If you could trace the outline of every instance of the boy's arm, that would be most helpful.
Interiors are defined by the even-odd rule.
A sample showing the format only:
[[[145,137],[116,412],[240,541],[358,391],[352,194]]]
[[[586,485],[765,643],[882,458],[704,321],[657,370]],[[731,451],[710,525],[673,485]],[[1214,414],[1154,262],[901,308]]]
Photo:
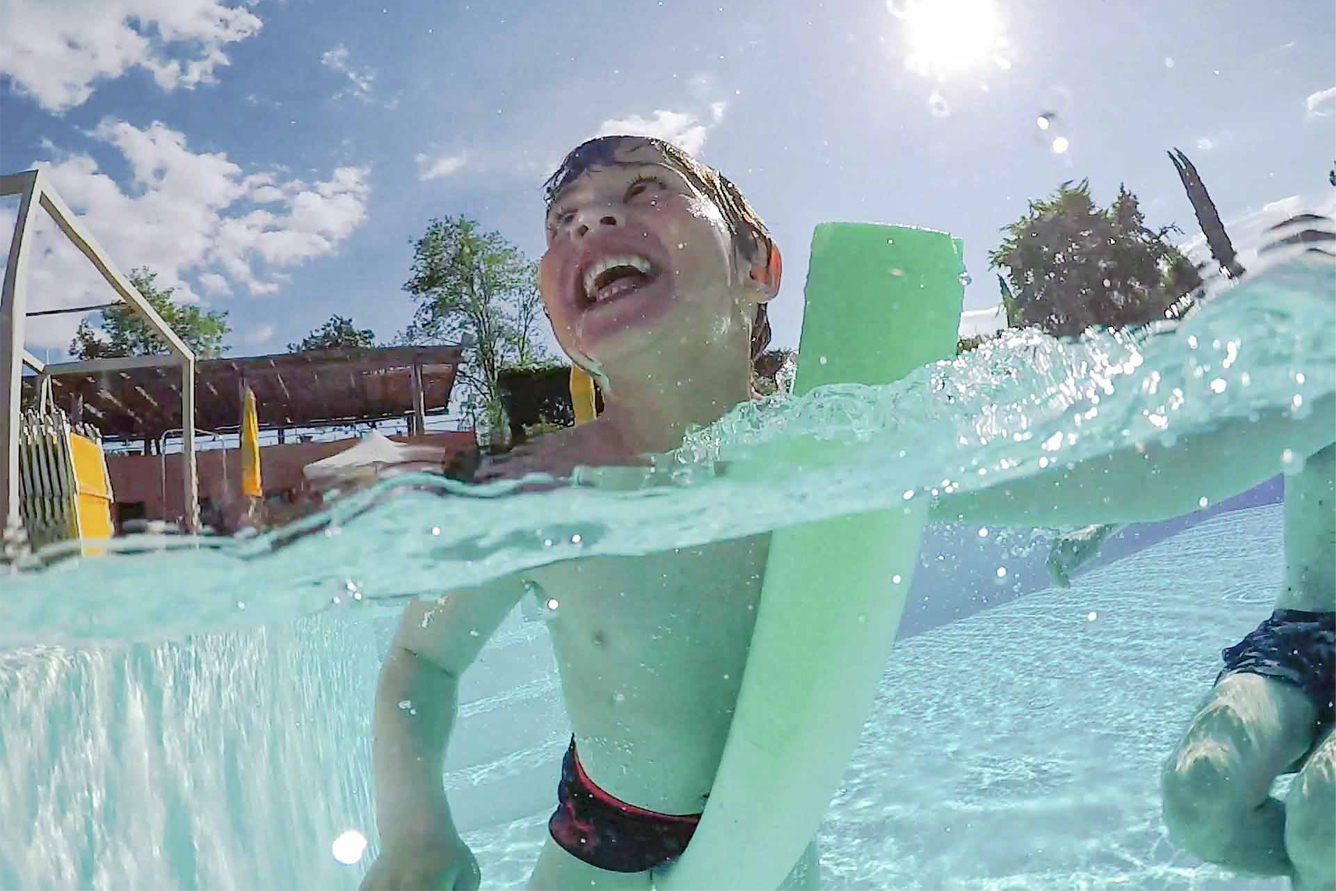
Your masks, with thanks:
[[[1265,481],[1284,469],[1282,454],[1289,450],[1297,462],[1336,441],[1336,396],[1328,395],[1316,400],[1304,418],[1294,418],[1288,410],[1266,410],[1255,420],[1229,418],[1211,431],[1180,436],[1173,446],[1150,442],[1140,449],[1128,448],[1079,463],[1069,470],[1064,464],[1035,475],[981,490],[940,496],[929,514],[934,521],[993,523],[1001,525],[1057,526],[1141,522],[1169,519],[1201,508],[1203,497],[1208,504],[1228,498]]]
[[[525,591],[519,579],[509,578],[448,594],[440,601],[414,601],[406,608],[388,656],[380,672],[374,709],[374,740],[373,753],[378,824],[383,849],[388,850],[416,835],[456,833],[442,784],[443,758],[456,715],[458,679]]]

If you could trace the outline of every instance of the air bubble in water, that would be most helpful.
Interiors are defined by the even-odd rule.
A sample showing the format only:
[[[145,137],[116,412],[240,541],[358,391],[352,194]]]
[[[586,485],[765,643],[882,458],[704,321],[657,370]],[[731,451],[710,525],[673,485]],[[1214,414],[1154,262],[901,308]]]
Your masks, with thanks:
[[[350,829],[339,835],[332,844],[331,851],[334,859],[345,865],[353,865],[360,861],[367,847],[367,841],[364,835],[356,830]]]

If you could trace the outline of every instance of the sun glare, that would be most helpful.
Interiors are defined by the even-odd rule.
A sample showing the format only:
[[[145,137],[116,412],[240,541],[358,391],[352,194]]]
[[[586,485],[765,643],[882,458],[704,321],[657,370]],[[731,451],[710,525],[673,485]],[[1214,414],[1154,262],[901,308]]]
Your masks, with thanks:
[[[889,11],[904,23],[906,42],[905,67],[916,74],[943,79],[990,61],[1005,71],[1011,65],[1004,53],[1005,41],[996,5],[992,0],[886,0]]]

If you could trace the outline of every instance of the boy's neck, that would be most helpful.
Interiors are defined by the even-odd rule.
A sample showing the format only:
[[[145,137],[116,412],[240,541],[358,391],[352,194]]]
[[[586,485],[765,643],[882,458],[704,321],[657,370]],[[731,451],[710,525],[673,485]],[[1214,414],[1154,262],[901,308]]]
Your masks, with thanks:
[[[611,374],[603,394],[605,407],[598,420],[615,430],[627,451],[636,454],[665,452],[679,447],[689,427],[710,425],[737,405],[752,398],[751,366],[744,352],[727,351],[742,360],[721,363],[719,354],[707,357],[679,354],[673,367],[658,367],[652,372]]]

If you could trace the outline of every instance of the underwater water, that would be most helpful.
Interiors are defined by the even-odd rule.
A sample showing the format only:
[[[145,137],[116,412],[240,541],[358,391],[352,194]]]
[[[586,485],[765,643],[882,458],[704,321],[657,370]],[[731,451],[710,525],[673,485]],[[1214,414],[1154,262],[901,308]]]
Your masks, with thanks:
[[[1159,814],[1158,769],[1215,677],[1221,647],[1238,639],[1268,613],[1281,572],[1281,509],[1275,505],[1227,513],[1077,580],[1069,590],[1046,589],[896,643],[861,742],[819,832],[823,888],[988,891],[1060,891],[1126,888],[1207,891],[1282,891],[1285,881],[1240,878],[1198,861],[1168,842]],[[17,650],[0,655],[0,888],[355,888],[376,853],[370,758],[370,709],[383,636],[365,616],[337,614],[269,628],[200,636],[185,643],[135,644],[117,648]],[[459,723],[447,758],[446,783],[459,827],[481,863],[485,888],[522,889],[545,837],[561,757],[569,738],[544,622],[523,622],[517,610],[463,679]],[[335,860],[330,846],[350,829],[372,840],[364,855],[348,866]]]
[[[1172,444],[1179,437],[1209,432],[1226,419],[1260,419],[1265,412],[1304,416],[1336,394],[1336,263],[1326,258],[1283,261],[1215,294],[1185,320],[1156,333],[1091,333],[1069,344],[1029,330],[1015,331],[951,361],[925,367],[898,383],[876,387],[842,385],[740,406],[648,469],[602,469],[534,492],[512,481],[471,487],[430,475],[405,475],[345,498],[318,514],[253,539],[134,536],[113,542],[112,555],[61,558],[59,546],[46,556],[50,566],[6,575],[0,609],[0,645],[136,639],[261,624],[336,610],[393,610],[404,600],[577,556],[644,553],[739,537],[783,526],[903,504],[908,499],[984,490],[1056,466],[1150,443]],[[1290,469],[1278,448],[1273,473]]]
[[[885,387],[837,387],[739,408],[651,470],[607,470],[541,491],[518,491],[512,482],[472,488],[428,476],[400,478],[354,494],[292,527],[249,539],[126,538],[97,558],[53,553],[0,581],[0,888],[129,887],[354,888],[376,852],[370,769],[370,706],[387,632],[404,599],[583,554],[640,554],[933,497],[933,490],[979,491],[1060,463],[1212,430],[1224,419],[1317,411],[1336,394],[1336,263],[1296,259],[1252,276],[1160,334],[1094,334],[1070,345],[1024,331]],[[1223,515],[1079,580],[1071,590],[1040,590],[898,642],[873,715],[820,833],[824,887],[862,889],[1279,888],[1205,867],[1167,842],[1159,816],[1158,767],[1213,678],[1220,651],[1268,613],[1282,559],[1280,509],[1268,507]],[[543,621],[516,611],[467,675],[444,779],[462,830],[480,858],[487,888],[521,887],[541,843],[568,734]],[[371,842],[341,864],[330,848],[349,829]]]

